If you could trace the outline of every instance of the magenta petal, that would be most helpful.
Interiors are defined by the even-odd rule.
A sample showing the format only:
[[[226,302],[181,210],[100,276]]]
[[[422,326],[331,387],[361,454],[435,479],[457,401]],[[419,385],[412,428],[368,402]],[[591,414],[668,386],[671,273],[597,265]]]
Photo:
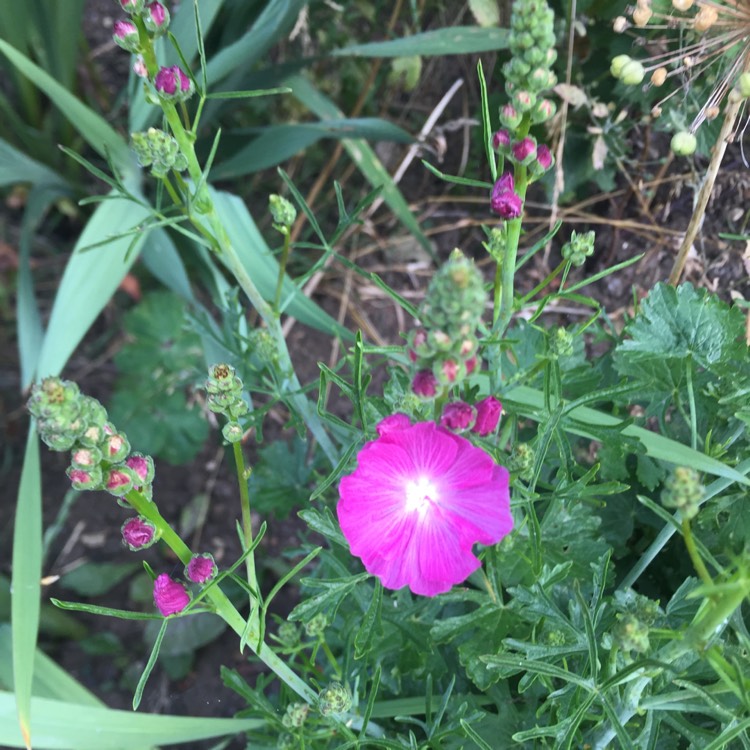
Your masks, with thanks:
[[[508,472],[494,462],[489,455],[466,440],[431,422],[424,422],[408,426],[400,419],[399,428],[387,431],[376,440],[366,444],[359,453],[357,470],[340,480],[337,512],[341,528],[353,554],[361,558],[365,568],[388,588],[397,589],[407,585],[415,594],[433,596],[466,579],[481,564],[471,551],[473,543],[494,544],[511,530],[513,524],[509,506]]]

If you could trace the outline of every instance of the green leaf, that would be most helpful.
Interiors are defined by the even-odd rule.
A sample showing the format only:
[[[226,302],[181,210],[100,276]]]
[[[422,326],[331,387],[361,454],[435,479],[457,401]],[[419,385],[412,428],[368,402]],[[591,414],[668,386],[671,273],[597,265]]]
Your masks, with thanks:
[[[120,563],[100,563],[88,562],[61,576],[60,583],[63,587],[72,591],[81,596],[96,597],[105,594],[142,567],[138,562]]]
[[[234,734],[260,728],[265,725],[265,721],[256,719],[221,719],[202,717],[183,717],[168,715],[155,715],[108,709],[43,698],[34,698],[32,702],[33,718],[31,727],[34,738],[34,747],[41,750],[138,750],[155,745],[185,743],[218,736]],[[21,734],[13,720],[15,697],[12,693],[0,692],[0,745],[10,748],[21,748],[25,746]]]
[[[353,138],[410,143],[414,141],[413,137],[403,129],[387,121],[375,118],[327,120],[321,122],[275,125],[265,129],[245,146],[237,151],[230,157],[222,161],[212,169],[210,177],[214,180],[236,177],[256,172],[280,164],[323,138],[340,140]],[[246,140],[249,134],[244,131],[234,131],[229,142],[239,136]]]
[[[39,460],[39,442],[33,424],[29,429],[18,495],[13,533],[11,614],[12,618],[13,653],[13,669],[15,677],[15,699],[5,720],[0,713],[0,726],[13,727],[26,738],[28,747],[33,729],[31,715],[32,711],[31,700],[36,642],[39,622],[42,562],[42,526],[41,471]],[[17,709],[17,722],[13,717]]]
[[[39,377],[59,374],[68,359],[114,292],[136,258],[145,236],[137,238],[135,251],[127,254],[132,241],[130,237],[115,238],[106,244],[83,253],[80,248],[99,242],[129,229],[148,215],[144,208],[127,200],[115,198],[100,205],[86,224],[66,267],[55,299],[38,362],[37,373]]]
[[[163,657],[174,657],[193,653],[198,649],[213,641],[226,631],[227,625],[220,617],[212,613],[202,612],[185,617],[170,619],[169,638],[162,642],[159,654]],[[152,621],[147,624],[144,634],[144,641],[150,645],[155,643],[161,626],[158,621]]]
[[[293,509],[306,505],[310,496],[313,467],[307,461],[308,443],[296,437],[290,442],[276,441],[261,450],[259,459],[256,463],[248,483],[249,492],[255,509],[262,514],[274,513],[277,518],[286,518]],[[283,466],[285,471],[278,471]]]
[[[124,175],[131,178],[138,170],[135,158],[125,140],[99,115],[78,99],[65,87],[3,39],[0,39],[0,50],[19,71],[49,97],[92,148],[103,157],[109,156],[117,168],[123,171]]]
[[[397,57],[413,55],[426,56],[440,56],[464,54],[501,50],[507,48],[508,30],[495,28],[481,28],[470,26],[455,26],[426,32],[389,41],[352,45],[333,51],[332,56],[391,57]]]
[[[5,187],[17,184],[24,184],[57,186],[61,190],[69,190],[67,183],[62,177],[42,164],[34,160],[5,141],[0,138],[0,187]]]
[[[300,602],[288,616],[288,620],[308,622],[315,614],[325,611],[332,618],[343,601],[357,586],[370,577],[368,573],[362,573],[355,576],[345,578],[324,580],[311,578],[301,579],[303,589],[318,589],[322,592]]]

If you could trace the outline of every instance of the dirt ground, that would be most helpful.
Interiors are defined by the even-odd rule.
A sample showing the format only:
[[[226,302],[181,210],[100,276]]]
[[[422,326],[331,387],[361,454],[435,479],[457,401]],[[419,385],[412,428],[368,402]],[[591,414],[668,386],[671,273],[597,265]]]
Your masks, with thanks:
[[[642,261],[588,289],[614,319],[621,319],[635,296],[643,296],[654,283],[665,280],[691,212],[698,178],[683,161],[673,161],[656,184],[648,183],[652,172],[619,174],[616,191],[604,195],[592,189],[575,203],[559,207],[558,215],[565,223],[560,237],[566,238],[572,228],[598,230],[597,253],[576,275],[582,277],[644,252]],[[745,243],[722,240],[718,232],[741,232],[750,195],[750,174],[735,144],[728,151],[700,238],[688,263],[686,278],[729,299],[737,296],[750,300],[750,262]],[[211,498],[207,517],[198,531],[202,546],[218,551],[219,563],[231,561],[240,553],[233,527],[238,510],[231,468],[222,458],[219,435],[214,431],[195,464],[187,468],[158,464],[155,489],[162,515],[177,520],[189,499],[206,492]],[[141,624],[76,615],[91,635],[112,634],[128,647],[123,652],[92,654],[90,638],[61,640],[45,633],[41,640],[46,651],[112,707],[130,708],[133,672],[147,660]],[[155,669],[144,697],[142,711],[228,717],[243,706],[241,699],[220,684],[219,665],[228,665],[251,681],[257,669],[238,653],[236,640],[229,633],[199,650],[189,676],[171,681],[163,669]],[[9,577],[13,511],[27,424],[19,385],[12,298],[7,298],[0,310],[0,488],[0,574]],[[457,245],[479,258],[482,238],[480,222],[492,221],[483,198],[464,200],[457,188],[445,186],[415,161],[400,184],[442,259]],[[124,562],[134,558],[121,546],[119,528],[126,513],[107,495],[81,495],[64,521],[45,564],[45,576],[59,575],[84,562]],[[412,323],[374,284],[333,265],[314,290],[315,299],[346,324],[362,329],[372,343],[397,344]],[[366,269],[380,274],[407,299],[418,303],[432,273],[432,263],[408,238],[395,244],[390,238],[395,229],[382,208],[366,222],[362,234],[347,249]],[[63,373],[106,403],[116,376],[111,354],[122,344],[121,323],[124,310],[132,304],[125,291],[119,291]],[[54,236],[40,239],[34,255],[43,312],[48,312],[66,257],[51,245],[72,246],[81,224],[70,220],[54,227]],[[304,383],[316,378],[318,361],[329,363],[342,352],[329,339],[296,324],[289,334],[290,347]],[[43,463],[45,529],[57,521],[65,486],[65,457],[44,452]],[[449,173],[460,168],[472,130],[460,126],[439,131],[445,155],[440,168]],[[445,121],[458,122],[474,109],[478,97],[473,72],[476,59],[459,63],[466,82],[460,97],[446,110]],[[294,521],[272,522],[261,556],[271,561],[295,541],[299,525]],[[560,240],[554,241],[548,255],[541,253],[525,267],[517,283],[521,291],[530,290],[557,263]],[[531,193],[528,246],[546,230],[552,210],[541,188]],[[446,83],[417,93],[411,105],[428,111],[437,99],[435,91],[449,87],[456,73],[437,66],[429,75]],[[87,34],[95,42],[113,18],[111,1],[93,2]],[[20,208],[5,204],[0,219],[12,251],[20,217]],[[177,565],[162,548],[154,547],[143,557],[156,569],[177,572]],[[128,606],[130,580],[95,601],[104,606]],[[558,321],[577,322],[583,312],[572,307],[547,310]],[[283,413],[275,413],[268,419],[270,436],[282,436]],[[12,260],[0,268],[0,282],[11,288],[15,273]],[[277,613],[282,617],[293,605],[294,591],[277,600]],[[53,582],[44,593],[64,599],[76,598]],[[265,572],[264,585],[270,589],[276,579],[272,564]],[[108,49],[91,44],[97,60],[108,60]],[[651,146],[648,159],[656,159],[667,147]],[[247,446],[250,463],[254,460],[253,447]]]

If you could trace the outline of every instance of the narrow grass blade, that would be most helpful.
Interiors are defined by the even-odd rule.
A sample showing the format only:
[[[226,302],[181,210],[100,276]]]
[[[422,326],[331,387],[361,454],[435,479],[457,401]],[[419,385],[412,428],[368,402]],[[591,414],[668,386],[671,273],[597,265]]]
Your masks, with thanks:
[[[136,258],[144,237],[139,238],[134,253],[125,261],[131,237],[122,237],[84,253],[80,249],[100,242],[108,237],[130,229],[134,224],[148,216],[146,210],[137,204],[121,199],[114,199],[99,206],[89,220],[81,235],[65,270],[54,303],[39,359],[37,371],[38,376],[57,375],[116,289]]]
[[[430,256],[434,258],[434,251],[431,243],[422,230],[399,189],[370,146],[362,139],[344,139],[342,143],[347,152],[363,175],[373,187],[382,187],[381,197],[385,201],[401,223],[406,227]],[[296,98],[322,120],[335,120],[343,118],[343,113],[305,78],[301,76],[295,76],[287,80]]]
[[[508,33],[506,29],[492,28],[483,28],[471,26],[456,26],[421,33],[388,41],[352,45],[333,51],[332,56],[382,57],[421,56],[440,56],[466,54],[500,50],[508,47]]]
[[[27,747],[31,747],[32,724],[31,715],[31,701],[36,643],[39,624],[42,558],[42,521],[41,472],[39,458],[39,441],[32,425],[29,430],[17,502],[13,537],[12,570],[11,619],[13,643],[13,668],[15,687],[16,704],[4,721],[0,718],[0,726],[15,725]],[[12,719],[12,713],[17,713],[17,722]]]
[[[145,267],[163,284],[187,301],[193,301],[194,297],[185,266],[169,234],[162,228],[151,232],[141,254],[141,260]]]
[[[92,148],[105,158],[108,151],[117,168],[130,175],[137,170],[135,160],[125,140],[99,115],[78,99],[68,90],[48,74],[4,40],[0,38],[0,50],[17,69],[49,97]]]
[[[52,203],[68,191],[52,183],[34,187],[29,194],[22,222],[19,243],[19,264],[17,288],[17,330],[21,369],[21,384],[24,389],[32,382],[43,338],[43,328],[34,291],[33,277],[31,271],[31,247],[33,236],[39,223]]]
[[[212,179],[223,179],[245,175],[280,164],[321,139],[326,138],[339,140],[344,139],[358,138],[406,143],[411,143],[415,140],[408,132],[393,124],[377,118],[361,118],[359,119],[327,120],[320,122],[280,125],[262,129],[257,136],[230,157],[213,168]],[[232,138],[242,136],[245,131],[233,131]]]
[[[32,705],[34,718],[32,726],[36,750],[139,750],[154,745],[176,745],[219,736],[236,734],[263,727],[265,722],[257,719],[227,719],[146,714],[88,706],[42,698],[33,698]],[[23,738],[12,720],[14,700],[12,693],[0,692],[0,745],[9,748],[23,748]]]
[[[52,170],[29,157],[0,138],[0,188],[21,183],[30,183],[34,185],[56,185],[62,189],[67,187],[65,180]]]

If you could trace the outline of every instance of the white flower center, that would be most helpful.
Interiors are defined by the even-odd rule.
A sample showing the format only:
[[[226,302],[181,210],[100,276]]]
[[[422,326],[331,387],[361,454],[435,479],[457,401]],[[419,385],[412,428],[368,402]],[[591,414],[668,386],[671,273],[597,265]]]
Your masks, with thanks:
[[[438,490],[434,483],[427,477],[422,476],[414,480],[407,481],[405,489],[406,500],[405,505],[405,511],[410,512],[417,511],[421,516],[427,511],[431,504],[437,503],[439,499]]]

